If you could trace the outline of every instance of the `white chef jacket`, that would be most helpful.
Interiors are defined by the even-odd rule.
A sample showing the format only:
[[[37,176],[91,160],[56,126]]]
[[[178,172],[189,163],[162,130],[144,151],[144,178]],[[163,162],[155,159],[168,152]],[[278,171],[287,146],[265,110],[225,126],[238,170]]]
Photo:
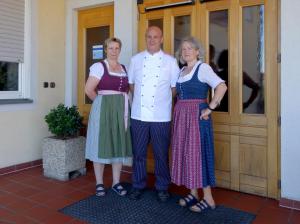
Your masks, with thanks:
[[[172,95],[171,88],[176,86],[176,82],[180,71],[175,58],[167,54],[161,50],[153,55],[146,51],[144,51],[132,57],[128,72],[129,83],[134,85],[134,94],[131,112],[131,118],[143,121],[154,122],[167,122],[171,120]]]

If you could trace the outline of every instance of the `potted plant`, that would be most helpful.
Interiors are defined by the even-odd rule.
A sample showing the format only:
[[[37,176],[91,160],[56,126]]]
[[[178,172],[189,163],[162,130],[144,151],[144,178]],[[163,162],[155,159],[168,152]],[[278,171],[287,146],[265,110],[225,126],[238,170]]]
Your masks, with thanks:
[[[86,175],[85,147],[85,137],[79,135],[79,131],[82,126],[82,117],[79,113],[76,106],[68,107],[60,103],[56,108],[51,109],[49,113],[45,116],[45,120],[48,126],[49,130],[54,136],[48,137],[43,140],[42,148],[43,150],[43,162],[44,176],[64,181],[68,180],[73,177],[79,175]]]

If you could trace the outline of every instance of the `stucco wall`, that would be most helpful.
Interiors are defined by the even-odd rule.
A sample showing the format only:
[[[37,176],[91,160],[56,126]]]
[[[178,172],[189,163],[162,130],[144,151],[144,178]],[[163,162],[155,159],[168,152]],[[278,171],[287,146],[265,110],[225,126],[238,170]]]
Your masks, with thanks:
[[[33,27],[36,31],[34,38],[33,48],[37,50],[33,52],[34,65],[37,67],[32,73],[34,79],[32,89],[34,89],[33,93],[34,103],[29,105],[0,105],[0,131],[1,135],[0,154],[0,168],[25,162],[36,160],[41,158],[41,142],[43,137],[49,135],[47,128],[43,119],[46,113],[60,102],[64,102],[65,58],[65,14],[64,1],[60,0],[39,0],[33,2],[37,3],[36,8],[36,16],[34,22],[38,27]],[[56,87],[46,89],[42,87],[43,81],[56,82]]]
[[[23,105],[0,105],[0,131],[1,135],[0,154],[0,168],[31,161],[36,160],[41,158],[41,143],[42,139],[50,134],[44,121],[44,117],[47,112],[61,102],[70,105],[77,103],[77,38],[77,11],[84,8],[98,6],[114,2],[116,11],[121,13],[115,13],[115,36],[122,39],[124,46],[120,57],[120,61],[128,65],[131,56],[136,52],[137,46],[137,39],[136,0],[50,0],[30,0],[35,3],[34,30],[35,30],[32,55],[33,65],[32,81],[33,85],[31,87],[33,94],[34,103]],[[55,82],[56,88],[43,88],[43,82]]]
[[[300,200],[300,139],[299,130],[300,122],[299,118],[300,112],[300,103],[299,90],[300,76],[299,67],[300,39],[300,31],[297,29],[299,22],[300,1],[290,0],[281,0],[281,49],[282,57],[281,68],[281,137],[281,174],[282,190],[281,188],[282,197],[295,200]]]

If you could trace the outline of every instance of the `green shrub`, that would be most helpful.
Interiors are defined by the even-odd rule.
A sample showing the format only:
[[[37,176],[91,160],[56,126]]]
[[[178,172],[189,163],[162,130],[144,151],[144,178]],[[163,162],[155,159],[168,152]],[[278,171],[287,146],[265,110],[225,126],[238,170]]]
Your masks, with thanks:
[[[53,134],[58,138],[65,139],[74,137],[78,136],[80,128],[82,127],[82,120],[83,118],[79,113],[76,106],[68,107],[67,108],[64,104],[60,104],[55,108],[51,109],[49,113],[45,116],[45,120],[48,125],[49,131]]]

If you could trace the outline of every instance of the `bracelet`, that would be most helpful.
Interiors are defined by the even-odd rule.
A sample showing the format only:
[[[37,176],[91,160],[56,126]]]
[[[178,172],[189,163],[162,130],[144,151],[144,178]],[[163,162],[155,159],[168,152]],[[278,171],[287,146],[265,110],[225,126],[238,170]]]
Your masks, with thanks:
[[[216,110],[214,109],[212,109],[208,104],[208,109],[212,111]]]

